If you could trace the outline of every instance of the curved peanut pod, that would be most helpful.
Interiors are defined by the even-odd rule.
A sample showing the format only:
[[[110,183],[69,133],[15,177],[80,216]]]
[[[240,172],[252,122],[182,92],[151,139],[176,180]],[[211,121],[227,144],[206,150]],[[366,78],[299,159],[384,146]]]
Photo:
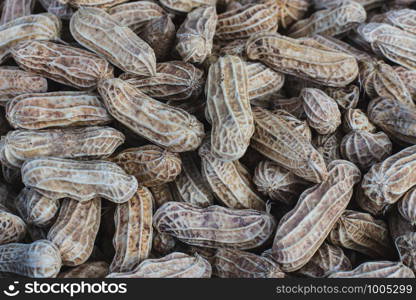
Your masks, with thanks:
[[[127,202],[117,206],[114,218],[116,230],[113,239],[113,244],[116,251],[109,269],[111,273],[118,272],[129,272],[138,266],[140,262],[148,258],[152,247],[153,231],[152,223],[153,207],[153,197],[149,189],[143,187],[138,189],[135,195]]]
[[[119,79],[109,79],[100,82],[98,86],[99,92],[103,99],[108,110],[113,117],[137,134],[166,149],[175,152],[183,152],[195,150],[200,144],[205,134],[203,124],[197,120],[194,116],[181,109],[173,107],[155,100],[149,97],[127,82]]]
[[[366,23],[368,24],[363,24],[358,28],[358,32],[364,40],[371,44],[373,51],[402,66],[414,70],[416,69],[416,35],[410,33],[388,24],[378,23]]]
[[[334,226],[329,235],[329,240],[332,244],[356,251],[375,259],[382,258],[394,258],[394,250],[391,243],[390,236],[387,224],[382,220],[374,219],[370,214],[358,212],[351,210],[345,210],[344,212]]]
[[[353,56],[337,51],[319,48],[315,46],[306,45],[302,44],[302,41],[286,37],[276,33],[258,33],[249,38],[246,45],[246,51],[249,59],[261,61],[276,71],[302,78],[323,85],[337,87],[343,87],[354,81],[358,74],[358,65],[356,60]]]
[[[87,261],[93,251],[93,247],[100,223],[101,215],[101,198],[96,198],[86,202],[81,202],[71,199],[64,199],[57,220],[50,229],[48,233],[47,239],[57,245],[61,254],[63,265],[70,266],[77,266]]]
[[[283,87],[285,80],[285,76],[281,73],[275,71],[261,63],[251,62],[246,62],[246,67],[248,79],[248,90],[250,101],[263,98],[273,94],[278,91]]]
[[[226,161],[232,161],[237,160],[243,156],[249,145],[251,137],[254,131],[254,124],[253,117],[250,105],[248,90],[248,79],[245,64],[239,57],[227,55],[221,58],[214,64],[210,67],[206,85],[206,94],[207,102],[206,111],[212,124],[211,139],[211,145],[212,153],[219,159]]]
[[[416,144],[416,114],[415,107],[407,105],[394,99],[387,99],[379,98],[371,101],[368,107],[368,116],[371,121],[391,136],[391,138],[405,143]]]
[[[327,180],[304,191],[301,195],[295,208],[289,212],[280,220],[275,237],[273,245],[273,256],[283,270],[289,272],[298,270],[307,263],[322,244],[341,215],[347,206],[352,196],[354,185],[360,181],[360,171],[356,166],[349,162],[340,160],[335,160],[329,166],[329,174]]]
[[[217,250],[213,260],[214,261],[212,265],[213,269],[213,274],[221,278],[284,278],[285,274],[280,269],[277,263],[268,258],[251,253],[234,249],[229,249],[221,248]]]
[[[3,6],[1,15],[0,24],[1,25],[5,24],[18,18],[24,16],[31,15],[35,4],[35,0],[5,0]]]
[[[332,273],[340,271],[348,271],[352,269],[352,266],[350,261],[341,248],[324,242],[321,246],[312,257],[307,264],[297,271],[297,273],[308,277],[317,278],[321,278],[326,277]]]
[[[25,16],[18,18],[0,26],[0,63],[4,61],[10,53],[10,49],[20,42],[27,40],[53,40],[59,38],[62,25],[60,21],[55,15],[48,13],[43,13],[41,14],[37,14]]]
[[[140,33],[143,29],[150,21],[166,15],[165,10],[156,3],[149,1],[136,1],[134,2],[126,3],[118,5],[109,9],[108,12],[121,26],[127,26],[136,33]]]
[[[162,0],[158,2],[160,2],[162,6],[171,11],[178,14],[182,14],[191,12],[192,10],[201,6],[207,5],[208,6],[215,6],[217,0]]]
[[[246,5],[232,10],[228,10],[218,16],[218,21],[217,28],[215,32],[216,37],[223,40],[231,40],[248,38],[252,35],[259,32],[276,32],[278,27],[278,21],[277,17],[278,11],[275,6],[264,4],[255,4],[253,5]]]
[[[337,104],[335,100],[328,96],[326,93],[319,89],[311,88],[304,88],[301,92],[301,96],[304,102],[303,106],[309,125],[315,129],[319,134],[329,134],[335,132],[335,131],[341,123],[341,114]]]
[[[295,205],[299,196],[309,185],[308,183],[295,175],[291,172],[286,170],[275,163],[266,159],[258,164],[255,170],[253,181],[257,188],[261,193],[266,195],[272,200],[284,203],[290,206]]]
[[[339,3],[328,8],[327,9],[319,10],[312,14],[309,18],[301,20],[292,25],[289,30],[288,35],[293,38],[297,38],[319,34],[327,36],[336,36],[346,32],[356,27],[361,23],[366,22],[367,15],[363,6],[355,1],[339,1]]]
[[[400,262],[382,261],[376,261],[372,262],[367,262],[360,265],[352,271],[344,271],[336,272],[328,276],[330,278],[415,278],[415,275],[410,268],[407,267]]]
[[[0,204],[0,245],[18,242],[22,241],[26,234],[27,230],[25,222],[18,216],[10,212],[4,207]]]
[[[137,190],[138,184],[135,177],[127,175],[122,168],[111,162],[103,161],[88,161],[82,162],[68,159],[52,158],[40,158],[26,161],[22,166],[22,178],[23,182],[26,186],[35,188],[37,191],[46,197],[53,199],[59,199],[67,197],[82,202],[90,200],[96,197],[102,197],[116,203],[122,203],[128,201]]]
[[[64,272],[62,272],[56,277],[61,278],[103,278],[109,274],[109,266],[106,262],[102,261],[97,261],[95,262],[87,262]]]
[[[18,65],[23,69],[34,74],[37,74],[63,84],[71,86],[80,89],[90,89],[95,87],[99,80],[113,77],[113,67],[104,59],[88,51],[78,48],[54,43],[47,41],[27,41],[17,45],[11,49],[11,54]]]
[[[172,62],[158,63],[156,67],[157,72],[156,76],[146,78],[134,76],[128,73],[121,74],[120,78],[126,81],[150,97],[162,100],[181,101],[194,99],[202,93],[205,82],[204,72],[191,64],[180,61],[170,61]]]
[[[144,261],[136,268],[132,272],[118,273],[110,273],[106,278],[210,278],[212,270],[209,262],[197,254],[194,256],[190,256],[186,254],[178,252],[174,252],[159,259],[149,259]]]
[[[156,75],[156,59],[153,49],[130,29],[122,26],[110,15],[103,10],[98,8],[91,8],[81,7],[72,17],[70,23],[70,30],[72,35],[77,42],[83,46],[109,61],[124,71],[138,75],[151,76]]]
[[[50,198],[45,197],[33,189],[28,188],[24,188],[19,194],[15,200],[16,208],[20,215],[25,221],[27,224],[36,226],[41,227],[49,225],[53,219],[54,219],[58,212],[60,205],[59,201],[48,199]]]
[[[250,177],[246,178],[237,164],[239,162],[225,162],[219,159],[211,152],[211,148],[208,140],[203,143],[199,150],[199,154],[201,158],[202,170],[202,175],[207,182],[218,199],[226,206],[230,208],[241,209],[250,209],[265,210],[265,202],[256,193]]]
[[[319,152],[314,148],[309,140],[298,131],[293,128],[292,124],[283,118],[283,117],[266,110],[259,107],[252,108],[255,124],[255,131],[251,141],[251,147],[278,164],[292,172],[296,175],[309,181],[316,182],[320,182],[326,179],[328,175],[326,166],[323,158]]]
[[[345,110],[343,117],[343,130],[347,133],[351,132],[352,131],[365,131],[369,133],[373,133],[374,134],[377,130],[377,129],[369,120],[366,114],[360,109],[350,109],[352,108]]]
[[[212,205],[214,201],[214,195],[206,179],[202,175],[196,162],[196,157],[189,153],[181,153],[182,167],[182,171],[176,178],[172,184],[176,192],[174,196],[178,196],[178,200],[196,205],[200,207],[206,207]]]
[[[274,217],[267,213],[249,209],[237,210],[214,205],[207,208],[199,208],[193,205],[187,203],[173,202],[168,202],[161,206],[156,212],[153,219],[153,225],[158,232],[169,234],[178,239],[190,245],[212,248],[218,248],[222,247],[242,250],[255,248],[265,243],[270,238],[275,226],[275,222]]]
[[[39,240],[29,244],[12,243],[0,246],[0,272],[9,272],[27,277],[36,278],[47,278],[56,277],[61,267],[62,263],[59,250],[55,244],[47,240]]]
[[[415,253],[416,245],[416,232],[412,232],[407,234],[400,236],[395,239],[395,243],[397,250],[398,250],[401,262],[408,267],[414,271],[412,272],[416,272],[416,251]]]
[[[129,1],[130,0],[58,0],[62,3],[67,3],[75,7],[89,7],[108,8],[114,6],[121,3]]]
[[[67,4],[61,3],[60,1],[62,0],[39,0],[40,4],[42,5],[44,9],[50,13],[55,15],[60,18],[66,20],[70,19],[74,12],[73,8]]]
[[[341,153],[344,158],[354,163],[362,170],[367,170],[374,164],[382,161],[391,155],[392,151],[392,144],[388,136],[383,132],[373,133],[361,130],[355,130],[344,136],[340,146]]]
[[[368,173],[364,175],[361,185],[365,196],[359,203],[361,208],[375,215],[380,214],[389,206],[396,202],[411,188],[416,184],[416,146],[411,146],[389,157],[383,161],[372,166]]]
[[[413,188],[408,191],[398,203],[397,207],[399,212],[403,218],[404,218],[409,222],[414,225],[416,225],[416,188]]]
[[[214,6],[202,6],[188,13],[185,20],[179,28],[176,35],[177,41],[176,49],[184,62],[198,63],[202,63],[205,59],[211,55],[213,44],[213,40],[218,17]]]
[[[48,93],[24,94],[14,98],[6,104],[6,116],[11,126],[15,128],[32,129],[40,129],[52,127],[84,126],[99,125],[110,123],[112,119],[102,103],[96,95],[84,92],[52,92]]]
[[[124,143],[125,138],[122,133],[111,127],[104,127],[93,126],[88,127],[61,129],[33,130],[21,130],[9,131],[7,135],[3,137],[0,143],[0,158],[1,162],[12,167],[20,167],[26,160],[39,157],[83,158],[95,159],[109,157],[117,148],[117,147]]]
[[[139,183],[141,185],[149,187],[157,186],[169,182],[174,181],[177,176],[181,173],[181,160],[179,154],[168,151],[154,145],[146,145],[136,148],[129,148],[119,153],[118,155],[111,159],[111,161],[116,163],[125,170],[127,174],[135,176]]]
[[[0,100],[2,105],[6,104],[6,102],[19,95],[29,93],[39,93],[46,92],[48,87],[47,80],[44,78],[21,70],[17,67],[9,66],[2,66],[0,69]]]

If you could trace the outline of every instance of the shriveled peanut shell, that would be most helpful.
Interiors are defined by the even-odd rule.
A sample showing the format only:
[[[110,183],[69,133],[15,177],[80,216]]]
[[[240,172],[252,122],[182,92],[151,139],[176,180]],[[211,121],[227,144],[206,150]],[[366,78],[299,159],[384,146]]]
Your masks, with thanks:
[[[140,33],[144,28],[150,21],[163,16],[167,13],[156,3],[152,1],[133,1],[135,2],[124,3],[113,7],[108,10],[108,13],[122,26],[127,26],[136,33]]]
[[[410,33],[388,24],[378,23],[366,23],[368,24],[363,24],[358,27],[358,32],[365,41],[371,44],[373,51],[402,66],[413,70],[416,69],[416,35]]]
[[[412,106],[414,105],[410,92],[395,69],[391,66],[382,61],[374,62],[371,60],[366,60],[360,63],[360,77],[363,81],[363,85],[366,92],[370,97],[374,98],[378,96],[385,98],[392,98],[405,104]]]
[[[369,213],[363,213],[351,210],[345,210],[344,212],[334,226],[329,236],[329,241],[333,244],[362,253],[372,258],[394,258],[394,250],[392,246],[387,224],[382,220],[374,219]]]
[[[110,266],[110,272],[128,272],[136,268],[140,262],[148,258],[152,247],[153,231],[152,223],[153,207],[153,197],[149,189],[145,187],[140,187],[133,197],[127,202],[117,206],[114,219],[116,230],[113,239],[113,244],[116,252],[114,257]]]
[[[348,109],[344,112],[343,119],[343,123],[342,123],[344,131],[348,133],[355,130],[360,131],[365,131],[370,133],[374,133],[376,132],[376,128],[369,120],[366,114],[360,109]]]
[[[413,225],[416,225],[416,189],[414,188],[413,188],[408,191],[398,203],[397,207],[399,212],[403,218],[404,218]]]
[[[248,79],[248,90],[250,101],[263,98],[274,93],[278,91],[283,87],[285,80],[285,76],[280,73],[275,71],[261,63],[251,62],[247,62],[246,67]]]
[[[110,15],[103,10],[98,8],[94,8],[80,7],[77,11],[71,18],[70,27],[71,34],[78,43],[102,57],[106,59],[124,71],[139,75],[152,76],[156,75],[156,59],[153,49],[130,29],[121,25]]]
[[[211,54],[213,46],[213,40],[218,17],[214,6],[202,6],[188,13],[185,20],[179,28],[176,35],[177,41],[176,49],[184,62],[197,63],[201,63]]]
[[[82,264],[67,271],[63,272],[62,272],[56,277],[61,278],[102,278],[108,275],[109,271],[109,265],[104,261],[97,261],[95,262],[87,262]]]
[[[315,135],[312,141],[313,146],[316,147],[317,151],[321,154],[324,160],[327,165],[334,160],[341,159],[340,146],[342,138],[342,135],[339,129],[333,133],[325,135]]]
[[[407,88],[410,93],[412,98],[416,98],[416,70],[410,70],[406,68],[399,66],[395,67],[394,68],[394,69],[401,80]]]
[[[156,76],[150,77],[139,77],[126,73],[122,74],[120,78],[131,84],[142,92],[151,97],[161,100],[181,101],[195,99],[202,93],[205,80],[204,72],[191,64],[180,61],[170,61],[172,62],[161,63],[157,64],[156,70],[157,72]]]
[[[57,245],[61,254],[63,265],[70,266],[76,266],[84,263],[90,257],[99,227],[101,216],[101,198],[96,198],[86,202],[81,202],[71,199],[63,199],[58,218],[54,224],[49,230],[47,239]]]
[[[155,208],[159,208],[161,206],[166,202],[175,201],[175,200],[172,194],[169,184],[164,184],[156,186],[150,187],[149,188],[153,194],[154,200]]]
[[[375,215],[382,213],[384,209],[398,201],[407,191],[415,185],[416,181],[416,146],[412,146],[406,148],[399,152],[389,157],[383,161],[372,166],[368,173],[364,175],[361,185],[364,193],[366,197],[361,200],[363,200],[360,204],[361,208]]]
[[[68,197],[81,202],[85,202],[99,196],[116,203],[122,203],[128,201],[136,191],[138,186],[136,177],[127,175],[123,169],[114,163],[105,161],[90,161],[80,162],[75,160],[55,158],[40,158],[28,160],[22,165],[22,178],[23,182],[26,186],[35,188],[38,192],[47,197],[53,199],[58,199]]]
[[[326,179],[328,175],[324,160],[323,158],[306,137],[294,129],[293,125],[280,116],[259,107],[252,108],[255,122],[255,132],[251,140],[251,146],[259,152],[283,167],[289,170],[298,176],[312,182],[320,182]]]
[[[344,159],[348,160],[354,163],[362,170],[366,171],[373,165],[382,161],[391,155],[392,151],[392,144],[388,136],[383,132],[373,133],[361,130],[354,130],[343,137],[340,147],[341,153]]]
[[[246,45],[246,51],[249,58],[253,60],[259,60],[276,71],[295,76],[323,85],[337,87],[342,87],[347,85],[353,81],[358,75],[358,65],[356,60],[353,56],[337,51],[319,48],[315,46],[306,45],[302,44],[302,41],[283,36],[276,33],[258,33],[249,38]]]
[[[292,272],[300,269],[309,261],[321,245],[347,206],[352,196],[354,185],[360,181],[360,171],[356,166],[349,162],[340,160],[335,160],[329,166],[329,174],[327,180],[304,191],[301,195],[295,208],[289,212],[280,220],[275,237],[273,245],[273,256],[284,271]]]
[[[27,230],[25,222],[18,216],[14,214],[2,205],[0,205],[0,245],[18,242],[22,241],[26,234]]]
[[[140,185],[149,187],[156,186],[173,181],[181,172],[181,160],[179,154],[168,151],[154,145],[147,145],[139,147],[127,149],[121,152],[111,160],[123,168],[127,174],[135,176]]]
[[[178,252],[174,252],[159,259],[148,259],[142,262],[139,266],[130,272],[120,273],[110,273],[106,278],[210,278],[212,270],[210,263],[196,253],[195,256],[190,256],[186,254]]]
[[[106,110],[105,107],[96,95],[84,92],[52,92],[46,93],[24,94],[16,97],[7,103],[6,108],[6,117],[12,127],[26,129],[40,129],[54,127],[83,126],[100,125],[109,123],[113,120]]]
[[[62,264],[60,253],[56,245],[47,240],[38,240],[30,244],[12,243],[0,246],[0,272],[9,272],[31,278],[52,278],[57,276]]]
[[[231,40],[247,38],[256,33],[261,32],[276,32],[278,27],[277,11],[275,6],[263,4],[256,4],[252,5],[250,4],[232,10],[228,10],[218,16],[218,24],[214,35],[221,40]]]
[[[301,93],[301,96],[304,102],[304,109],[309,125],[315,129],[319,134],[329,134],[335,132],[335,131],[341,123],[341,114],[339,110],[336,102],[323,91],[319,89],[311,88],[304,88]]]
[[[27,224],[39,227],[44,227],[49,225],[53,220],[57,214],[60,206],[60,202],[55,200],[50,199],[44,196],[37,192],[33,189],[27,188],[23,188],[17,197],[15,201],[16,208],[20,215],[24,220]]]
[[[26,41],[19,44],[11,50],[12,57],[21,68],[29,72],[54,80],[54,81],[80,89],[90,89],[95,87],[99,80],[113,77],[113,67],[107,61],[88,51],[74,47],[62,45],[47,41]]]
[[[379,98],[371,101],[368,107],[368,116],[371,122],[378,126],[385,132],[390,135],[391,138],[407,144],[416,144],[416,112],[415,107],[409,106],[394,99],[383,98]]]
[[[62,3],[66,4],[66,3],[70,4],[70,5],[78,8],[81,7],[89,7],[108,8],[114,6],[121,3],[129,1],[130,0],[58,0]]]
[[[293,38],[297,38],[319,34],[329,36],[336,36],[346,32],[357,26],[361,23],[365,22],[367,15],[363,6],[355,1],[339,1],[338,4],[326,9],[316,11],[308,18],[299,21],[292,25],[289,30],[288,35]]]
[[[407,267],[400,262],[382,261],[374,261],[366,262],[360,265],[356,268],[351,271],[344,271],[336,272],[330,275],[329,274],[329,278],[415,278],[415,274]]]
[[[176,178],[172,184],[176,192],[175,196],[178,195],[177,200],[189,203],[194,204],[201,207],[206,207],[212,205],[214,201],[214,195],[207,181],[202,175],[196,161],[197,157],[189,153],[181,153],[182,167],[182,171]]]
[[[3,4],[3,6],[0,21],[0,25],[2,25],[6,23],[14,20],[20,17],[25,16],[32,14],[33,9],[35,2],[35,0],[5,0]]]
[[[324,242],[312,257],[307,264],[297,271],[297,273],[307,277],[317,278],[321,278],[326,277],[332,273],[340,271],[347,271],[353,269],[350,261],[341,248]]]
[[[341,110],[347,110],[355,108],[358,104],[359,99],[360,95],[360,90],[358,86],[352,84],[342,88],[338,88],[328,87],[324,89],[325,93],[330,97],[335,100]]]
[[[65,20],[70,19],[73,13],[74,13],[74,9],[70,6],[68,4],[64,4],[59,1],[61,0],[39,0],[40,4],[42,5],[44,9],[50,13],[55,15],[60,18]]]
[[[213,274],[221,278],[284,278],[285,274],[280,269],[277,263],[268,258],[251,253],[234,249],[229,249],[221,248],[217,250],[213,259],[214,261],[212,265],[213,269]]]
[[[155,229],[162,233],[169,234],[185,243],[190,245],[211,248],[227,248],[244,250],[258,247],[266,242],[270,238],[275,226],[275,221],[273,216],[266,212],[262,212],[250,209],[232,209],[214,205],[207,208],[199,208],[191,204],[178,202],[168,202],[158,209],[154,215],[153,222]]]
[[[414,271],[412,272],[416,272],[416,232],[413,232],[399,237],[395,239],[395,243],[397,250],[398,250],[401,262],[408,267]]]
[[[247,71],[245,64],[238,56],[227,56],[221,58],[214,64],[210,67],[205,89],[206,96],[207,100],[206,113],[212,125],[211,138],[211,151],[218,159],[226,161],[234,161],[239,159],[243,156],[249,145],[251,137],[254,131],[254,122],[249,100]]]
[[[19,130],[9,131],[7,135],[2,137],[0,144],[0,159],[2,163],[15,167],[21,167],[24,161],[32,158],[43,157],[80,158],[90,158],[96,159],[108,157],[114,152],[117,147],[124,143],[125,138],[122,133],[110,127],[91,126],[87,127],[60,129],[32,130]]]
[[[245,170],[241,168],[237,161],[233,162],[225,162],[217,158],[212,152],[209,140],[206,140],[199,149],[199,156],[201,157],[202,171],[202,175],[207,182],[218,199],[226,206],[230,208],[241,209],[248,209],[265,210],[265,202],[257,195],[253,184],[252,184],[250,176],[245,176]]]
[[[290,126],[295,130],[305,137],[308,141],[312,141],[312,133],[307,121],[304,121],[300,120],[291,114],[284,110],[280,109],[275,109],[271,112],[275,115],[279,116],[285,120],[288,124]]]
[[[171,236],[167,234],[163,234],[156,232],[154,232],[152,246],[152,250],[156,251],[161,254],[166,255],[172,252],[176,245],[176,240]]]
[[[182,109],[173,107],[150,98],[127,82],[120,79],[109,79],[101,82],[98,86],[98,91],[103,98],[106,106],[111,115],[120,122],[137,134],[151,141],[156,144],[174,152],[182,152],[195,150],[200,144],[204,136],[204,125],[194,117]]]
[[[215,6],[217,0],[160,0],[161,5],[170,11],[175,12],[173,13],[181,14],[188,13],[197,8],[205,5],[210,6]]]
[[[7,101],[21,94],[30,93],[39,93],[46,92],[48,88],[47,80],[45,78],[23,71],[16,67],[10,66],[2,66],[0,69],[0,104],[5,105]]]
[[[266,160],[259,163],[255,170],[253,181],[260,192],[275,201],[281,202],[291,206],[295,204],[302,191],[306,189],[309,185],[308,183],[291,172],[281,167],[277,164],[269,160]]]
[[[168,58],[173,47],[175,41],[176,35],[176,29],[174,24],[170,16],[166,15],[150,20],[144,27],[139,36],[154,50],[157,61],[162,61]]]
[[[48,13],[43,13],[41,14],[31,15],[20,17],[0,26],[0,63],[6,59],[10,53],[10,49],[17,44],[22,41],[33,39],[40,40],[54,40],[60,38],[61,22],[55,15]]]

